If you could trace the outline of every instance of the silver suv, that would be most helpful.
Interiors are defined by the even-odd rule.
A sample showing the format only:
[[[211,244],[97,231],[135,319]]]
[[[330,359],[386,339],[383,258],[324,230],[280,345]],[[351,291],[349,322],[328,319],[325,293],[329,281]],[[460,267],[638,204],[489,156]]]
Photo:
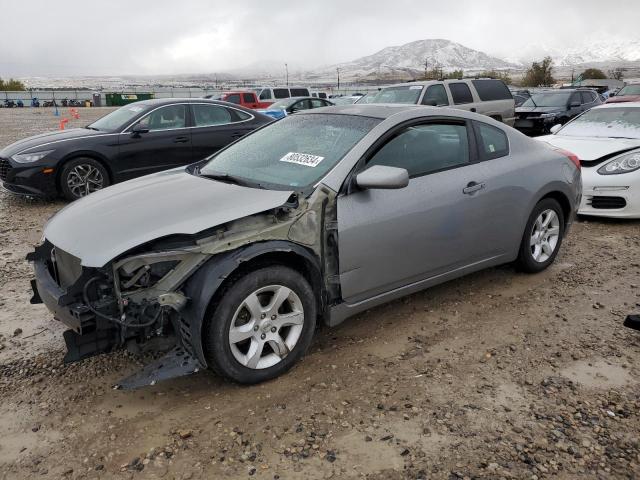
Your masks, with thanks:
[[[496,79],[484,78],[480,79],[462,79],[435,81],[425,81],[397,84],[382,88],[368,103],[419,104],[417,105],[446,106],[483,114],[509,125],[513,126],[515,119],[515,104],[512,94],[504,83]]]

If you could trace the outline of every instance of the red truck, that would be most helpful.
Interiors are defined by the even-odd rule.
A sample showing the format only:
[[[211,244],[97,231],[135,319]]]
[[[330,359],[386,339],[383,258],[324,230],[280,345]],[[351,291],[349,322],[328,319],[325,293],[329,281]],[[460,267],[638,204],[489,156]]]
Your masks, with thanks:
[[[253,109],[259,109],[268,108],[272,102],[260,102],[255,92],[249,91],[232,91],[223,93],[220,97],[220,100],[240,105],[246,108]]]

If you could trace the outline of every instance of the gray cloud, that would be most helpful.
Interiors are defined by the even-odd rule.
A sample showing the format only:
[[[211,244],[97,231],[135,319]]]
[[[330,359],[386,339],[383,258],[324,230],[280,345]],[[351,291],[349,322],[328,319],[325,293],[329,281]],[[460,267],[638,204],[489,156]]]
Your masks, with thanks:
[[[225,72],[255,64],[288,62],[292,71],[345,61],[373,53],[382,48],[424,38],[446,38],[497,56],[512,57],[527,49],[535,51],[537,44],[560,49],[585,41],[592,36],[637,39],[637,21],[640,11],[638,0],[618,0],[613,13],[601,2],[591,0],[571,1],[543,0],[528,2],[501,0],[461,0],[454,2],[399,0],[392,1],[364,0],[311,2],[280,0],[269,1],[243,0],[228,2],[197,0],[150,0],[95,2],[83,0],[38,0],[24,1],[4,0],[2,12],[3,26],[0,35],[0,75],[92,75],[202,73]]]

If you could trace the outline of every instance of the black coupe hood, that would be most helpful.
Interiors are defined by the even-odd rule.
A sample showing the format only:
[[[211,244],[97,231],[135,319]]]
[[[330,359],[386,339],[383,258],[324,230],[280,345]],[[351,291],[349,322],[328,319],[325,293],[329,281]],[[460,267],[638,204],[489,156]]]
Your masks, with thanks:
[[[0,157],[8,158],[15,154],[25,152],[50,149],[51,144],[51,149],[55,148],[55,143],[59,142],[63,142],[76,139],[111,134],[108,132],[99,131],[83,128],[72,129],[46,133],[29,137],[9,145],[0,151]]]

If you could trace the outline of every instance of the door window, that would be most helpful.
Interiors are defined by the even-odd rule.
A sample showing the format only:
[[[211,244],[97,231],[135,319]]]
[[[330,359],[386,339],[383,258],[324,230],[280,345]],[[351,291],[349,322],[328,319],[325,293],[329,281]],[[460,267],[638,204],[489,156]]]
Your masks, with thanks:
[[[427,105],[431,104],[435,101],[435,106],[444,106],[449,105],[449,102],[445,88],[442,84],[436,84],[428,87],[422,100],[422,105]]]
[[[192,105],[195,124],[196,127],[200,127],[227,124],[232,122],[232,118],[230,112],[224,107],[216,105],[209,105],[195,104]]]
[[[290,111],[293,112],[297,111],[306,110],[312,108],[309,100],[305,99],[306,100],[302,100],[295,103],[290,107]]]
[[[571,107],[571,104],[575,103],[580,104],[582,103],[580,95],[580,92],[574,92],[570,98],[569,104]]]
[[[466,126],[461,124],[441,123],[430,123],[405,128],[376,152],[367,165],[381,165],[404,168],[408,171],[410,178],[462,165],[469,163],[469,146]]]
[[[583,91],[582,93],[581,91],[582,103],[583,104],[588,104],[593,102],[594,100],[594,96],[591,92]]]
[[[186,127],[186,109],[185,105],[170,105],[155,110],[142,119],[138,123],[152,131],[155,130],[162,130],[182,128]]]
[[[255,99],[254,94],[248,93],[244,93],[242,94],[244,103],[255,103]]]
[[[261,91],[259,99],[262,100],[272,100],[271,89],[266,88]]]
[[[324,107],[328,105],[327,102],[324,101],[320,99],[313,99],[309,102],[311,102],[311,108],[317,108]]]
[[[483,159],[487,160],[497,158],[508,155],[509,149],[508,140],[506,134],[500,129],[490,125],[480,122],[475,122],[478,134],[480,146],[480,151]]]
[[[473,103],[473,98],[470,89],[466,83],[450,83],[449,88],[455,105],[462,104]]]
[[[240,104],[241,103],[240,94],[231,94],[227,96],[226,101],[232,103],[236,104]]]

